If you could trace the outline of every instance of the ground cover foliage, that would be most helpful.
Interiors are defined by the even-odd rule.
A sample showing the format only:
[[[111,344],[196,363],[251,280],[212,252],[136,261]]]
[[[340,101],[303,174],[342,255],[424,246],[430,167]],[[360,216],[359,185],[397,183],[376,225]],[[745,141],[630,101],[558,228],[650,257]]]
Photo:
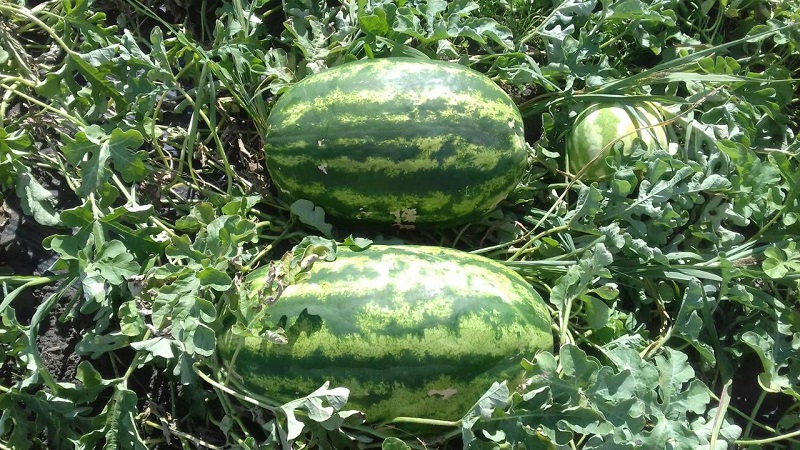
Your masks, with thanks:
[[[800,444],[800,260],[799,157],[800,4],[795,0],[501,0],[354,0],[345,2],[310,0],[112,0],[0,1],[0,191],[1,199],[0,448],[290,448],[294,447],[473,448],[797,448]],[[365,246],[371,241],[434,244],[479,253],[503,262],[525,276],[549,301],[557,350],[523,361],[530,377],[518,391],[498,381],[459,422],[417,424],[419,432],[400,432],[396,423],[370,428],[346,405],[347,386],[326,386],[284,406],[232,389],[215,355],[216,333],[238,320],[241,333],[256,329],[278,289],[303,275],[309,258],[335,251],[335,245]],[[456,229],[376,232],[327,222],[323,210],[305,202],[284,204],[271,187],[262,159],[265,119],[275,98],[301,78],[353,59],[391,56],[446,59],[484,72],[510,93],[525,117],[532,165],[515,193],[490,217]],[[670,150],[643,160],[611,150],[614,178],[594,183],[564,171],[563,144],[572,119],[589,102],[624,98],[657,101],[669,109]],[[284,338],[278,330],[263,330],[277,343]]]

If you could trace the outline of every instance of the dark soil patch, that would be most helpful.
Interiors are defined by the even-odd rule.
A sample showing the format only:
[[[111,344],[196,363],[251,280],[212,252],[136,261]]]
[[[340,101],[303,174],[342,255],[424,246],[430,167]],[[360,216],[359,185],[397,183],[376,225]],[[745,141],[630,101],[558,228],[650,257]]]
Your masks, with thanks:
[[[755,407],[762,390],[758,381],[758,377],[763,371],[763,367],[757,355],[751,354],[744,357],[740,369],[733,375],[731,406],[745,412],[750,413]],[[766,394],[755,418],[760,423],[774,428],[792,405],[793,401],[790,396],[778,393]],[[769,437],[775,435],[758,427],[754,427],[754,436]],[[742,419],[739,424],[743,428],[748,424]]]
[[[51,374],[58,380],[75,380],[78,364],[85,358],[75,352],[75,347],[81,340],[86,331],[92,327],[91,318],[81,315],[71,320],[63,321],[59,320],[64,311],[64,301],[69,298],[62,300],[48,315],[46,322],[42,324],[37,337],[37,345],[43,362]],[[45,300],[52,288],[37,290],[37,304]]]
[[[95,325],[93,316],[69,310],[76,295],[80,295],[76,287],[71,287],[64,292],[39,324],[36,340],[42,363],[56,382],[78,383],[77,372],[79,364],[84,361],[89,361],[102,377],[108,379],[120,376],[110,358],[115,358],[118,363],[116,367],[126,369],[133,359],[134,351],[128,348],[121,349],[96,359],[78,353],[75,348]],[[41,245],[45,237],[66,231],[42,226],[23,214],[16,198],[12,193],[0,206],[0,275],[43,276],[51,274],[48,270],[56,260],[56,256]],[[174,389],[173,384],[163,368],[147,365],[133,373],[128,384],[141,400],[140,410],[174,411],[174,399],[182,395],[180,388]],[[61,289],[56,283],[24,291],[10,303],[18,322],[23,325],[30,324],[37,310]],[[25,373],[25,369],[11,353],[0,359],[0,385],[11,388]],[[90,405],[98,414],[107,402],[110,391],[102,394]]]

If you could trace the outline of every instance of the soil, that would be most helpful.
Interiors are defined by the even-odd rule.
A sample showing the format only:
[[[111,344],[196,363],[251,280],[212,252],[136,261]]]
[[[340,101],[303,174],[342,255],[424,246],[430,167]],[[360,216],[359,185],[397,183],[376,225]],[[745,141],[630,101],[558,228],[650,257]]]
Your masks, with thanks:
[[[48,269],[55,261],[55,255],[42,247],[42,240],[47,236],[65,231],[41,226],[22,214],[18,203],[12,194],[0,207],[0,273],[27,275],[44,275],[49,273]],[[78,364],[90,357],[76,353],[75,349],[87,330],[93,327],[92,317],[78,313],[69,313],[66,309],[76,292],[71,288],[49,312],[39,331],[37,342],[43,363],[57,381],[75,382]],[[176,409],[175,401],[180,402],[178,410],[190,410],[192,401],[196,401],[203,394],[193,395],[181,392],[179,384],[171,383],[163,369],[148,365],[134,373],[129,385],[146,403],[139,408],[159,411],[159,416],[163,417]],[[754,357],[739,370],[734,378],[732,406],[746,412],[751,411],[761,391],[756,381],[761,369],[760,361]],[[29,323],[36,309],[55,291],[55,287],[49,285],[38,289],[26,291],[12,303],[20,323]],[[756,418],[761,422],[773,426],[791,404],[790,398],[783,395],[767,395]],[[92,366],[106,378],[118,377],[107,355],[95,360],[91,360]],[[9,366],[10,357],[0,368],[0,382],[4,386],[11,386],[19,372],[18,368]],[[123,360],[121,365],[126,368],[134,352],[124,350],[114,352],[114,357]],[[220,438],[219,431],[197,430],[210,442]],[[169,445],[160,448],[173,448]],[[746,425],[742,420],[741,427]]]
[[[93,328],[92,316],[67,311],[71,298],[78,293],[73,289],[68,291],[48,313],[39,330],[37,344],[44,364],[57,381],[75,382],[78,364],[87,359],[106,378],[117,376],[108,355],[92,361],[87,355],[81,355],[74,351],[87,330]],[[0,207],[0,275],[45,275],[57,257],[42,246],[43,239],[48,236],[69,231],[41,226],[30,217],[24,215],[14,192],[7,192]],[[190,410],[191,406],[186,404],[202,397],[202,393],[184,393],[166,375],[163,368],[148,365],[135,373],[129,384],[146,403],[139,406],[143,409],[158,409],[162,418],[175,410],[174,399],[185,404],[177,406],[179,410]],[[746,412],[751,411],[761,391],[756,379],[762,369],[757,357],[746,362],[734,378],[732,405]],[[11,303],[20,323],[29,323],[38,306],[55,292],[55,286],[47,286],[25,291]],[[200,11],[185,0],[170,0],[163,3],[159,11],[161,15],[172,15],[166,20],[186,19],[190,27],[199,31]],[[761,422],[771,426],[791,404],[791,399],[782,395],[767,395],[756,418]],[[5,358],[0,367],[0,384],[7,387],[13,385],[22,369],[13,366],[13,358]],[[108,3],[107,14],[118,23],[125,12],[125,2],[115,1]],[[265,24],[278,35],[283,29],[283,18],[276,14]],[[535,96],[536,92],[510,92],[519,103]],[[133,354],[124,350],[113,353],[115,357],[123,359],[121,365],[125,367]],[[526,123],[529,134],[538,135],[541,125],[537,123]],[[201,432],[200,436],[210,441],[220,437],[212,431],[207,435]],[[208,1],[209,9],[217,6],[218,2]],[[36,5],[39,1],[30,1],[29,6]],[[154,22],[139,25],[155,26]]]
[[[77,292],[74,287],[66,291],[41,323],[36,340],[43,364],[56,381],[75,382],[78,365],[85,360],[89,360],[94,368],[105,378],[118,377],[107,355],[94,360],[75,351],[87,330],[93,328],[92,316],[73,312],[70,314],[66,309]],[[0,274],[33,275],[39,276],[51,274],[48,270],[56,260],[56,256],[41,245],[45,237],[66,231],[40,225],[22,213],[19,203],[12,193],[0,206]],[[147,398],[153,405],[169,405],[171,397],[169,380],[162,370],[148,366],[134,373],[129,386],[143,398]],[[47,285],[39,288],[26,290],[10,304],[15,311],[17,320],[22,324],[29,324],[37,308],[45,302],[56,290],[57,286]],[[22,369],[15,367],[12,358],[7,358],[0,368],[0,383],[7,387],[15,383]],[[133,357],[133,352],[124,350],[113,352],[115,357],[127,362]]]

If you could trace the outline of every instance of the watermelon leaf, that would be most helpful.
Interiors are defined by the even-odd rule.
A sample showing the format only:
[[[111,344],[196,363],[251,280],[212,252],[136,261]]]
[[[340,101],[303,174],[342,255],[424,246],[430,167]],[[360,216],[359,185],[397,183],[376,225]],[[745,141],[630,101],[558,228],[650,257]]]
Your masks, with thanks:
[[[373,242],[371,239],[364,238],[358,237],[354,237],[350,235],[343,241],[342,245],[346,246],[353,250],[363,250],[369,247]]]
[[[313,227],[323,233],[323,236],[330,237],[332,233],[332,226],[325,221],[325,213],[323,208],[314,205],[310,200],[300,199],[293,202],[290,208],[292,214],[296,215],[301,222],[305,224]]]
[[[16,191],[17,195],[20,199],[20,203],[25,214],[32,215],[39,224],[50,226],[55,226],[60,225],[60,221],[56,209],[55,195],[44,187],[33,175],[28,167],[19,162],[15,162],[14,167],[16,174]]]
[[[389,437],[382,442],[381,449],[384,450],[412,450],[406,443],[399,439],[395,437]]]
[[[553,354],[545,352],[537,355],[525,391],[514,396],[513,405],[506,415],[495,416],[491,422],[479,422],[475,425],[486,436],[495,436],[502,431],[505,437],[500,441],[512,446],[545,438],[558,445],[566,444],[576,436],[585,436],[586,448],[630,448],[630,442],[649,448],[666,448],[670,442],[692,443],[696,446],[707,445],[711,436],[710,423],[715,414],[707,388],[697,380],[685,354],[669,349],[651,361],[642,359],[634,349],[627,347],[623,340],[602,348],[605,355],[610,358],[612,365],[606,365],[571,344],[560,347],[558,364]],[[741,431],[726,418],[719,426],[718,441],[728,440]],[[708,421],[691,421],[697,415],[708,417]],[[519,427],[528,427],[536,432],[520,433]]]
[[[342,409],[346,403],[349,395],[349,390],[341,387],[335,388],[329,388],[329,382],[325,382],[322,386],[313,392],[306,396],[282,405],[280,409],[287,421],[287,439],[292,440],[296,439],[302,432],[304,428],[304,422],[296,417],[296,410],[301,410],[305,411],[305,416],[315,422],[324,422],[328,420]]]
[[[465,448],[469,447],[470,443],[475,440],[475,435],[472,429],[475,424],[480,420],[486,420],[492,417],[496,410],[502,411],[506,406],[510,399],[510,392],[505,381],[501,383],[494,382],[490,389],[478,400],[475,405],[460,421],[463,444]]]
[[[796,242],[790,242],[783,248],[773,247],[769,248],[764,251],[765,259],[762,265],[764,271],[770,278],[779,279],[785,277],[787,274],[800,272],[800,253],[796,246]]]
[[[67,136],[62,136],[63,144],[62,151],[70,164],[80,168],[81,180],[77,193],[86,196],[97,191],[108,181],[112,174],[109,164],[113,163],[114,167],[122,176],[125,181],[131,182],[144,180],[148,172],[143,161],[148,157],[145,151],[136,151],[143,143],[143,136],[138,131],[115,128],[109,135],[99,125],[94,125],[76,133],[74,138]],[[109,201],[114,199],[105,199]]]
[[[147,447],[138,430],[135,417],[137,410],[138,397],[135,392],[116,383],[112,396],[103,411],[96,417],[95,423],[100,426],[97,430],[81,437],[80,442],[86,448],[94,448],[102,443],[104,448],[112,450],[145,450]]]

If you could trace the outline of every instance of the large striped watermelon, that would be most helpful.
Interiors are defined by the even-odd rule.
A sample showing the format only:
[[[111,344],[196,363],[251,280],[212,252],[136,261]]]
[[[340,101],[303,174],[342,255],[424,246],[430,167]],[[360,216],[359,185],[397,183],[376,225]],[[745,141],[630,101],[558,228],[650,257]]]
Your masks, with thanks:
[[[274,183],[288,200],[306,199],[324,208],[330,216],[363,223],[393,224],[403,228],[412,228],[417,225],[444,226],[465,223],[491,211],[514,189],[525,170],[528,156],[520,113],[506,93],[484,75],[454,63],[406,58],[386,58],[348,63],[311,76],[299,82],[279,98],[269,116],[265,150],[268,170]]]
[[[455,250],[435,247],[374,245],[362,251],[339,248],[335,261],[318,261],[311,267],[308,279],[289,285],[274,305],[267,310],[275,327],[284,327],[289,344],[273,344],[267,339],[252,337],[243,338],[230,332],[219,338],[220,353],[233,370],[232,380],[241,379],[247,389],[283,403],[309,394],[329,379],[332,385],[350,388],[348,408],[363,410],[371,424],[404,416],[457,421],[495,381],[506,379],[516,387],[524,374],[520,362],[542,350],[552,351],[551,320],[543,300],[521,276],[495,261]]]
[[[650,152],[658,147],[667,150],[668,142],[664,127],[658,124],[663,121],[662,115],[652,103],[631,104],[627,103],[605,103],[592,105],[577,116],[572,129],[566,140],[566,151],[569,171],[576,175],[584,166],[588,166],[582,178],[589,180],[600,179],[610,176],[612,171],[605,159],[610,153],[614,141],[621,143],[623,154],[631,155],[634,139],[640,138]],[[591,162],[599,154],[598,158]]]

